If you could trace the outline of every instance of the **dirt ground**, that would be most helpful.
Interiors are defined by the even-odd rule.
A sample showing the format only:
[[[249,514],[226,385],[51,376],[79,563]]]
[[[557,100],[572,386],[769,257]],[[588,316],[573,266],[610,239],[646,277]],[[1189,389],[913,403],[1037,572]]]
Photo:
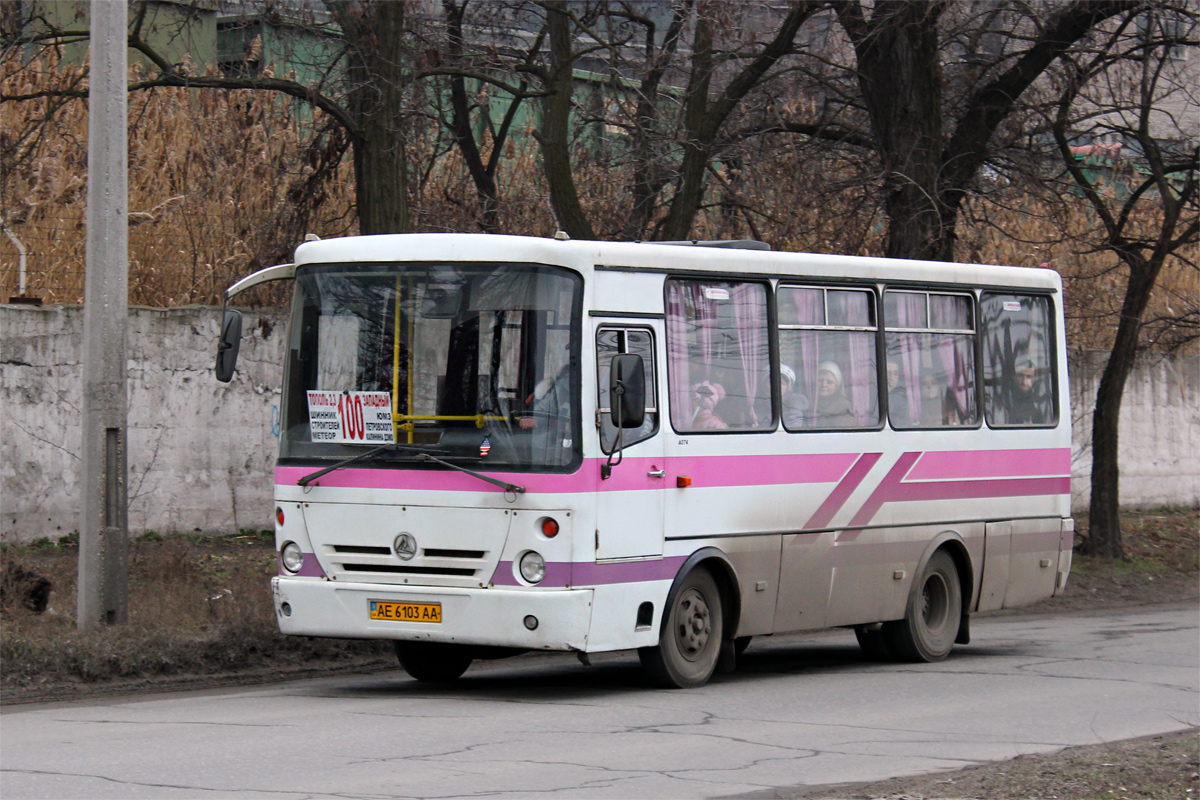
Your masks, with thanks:
[[[1200,796],[1200,730],[1192,729],[1176,733],[1097,745],[1068,748],[1053,754],[1020,756],[1010,761],[988,763],[948,772],[870,783],[818,788],[804,793],[781,792],[776,796],[796,800],[994,800],[1105,800],[1123,798],[1146,800],[1184,800]]]
[[[77,549],[70,540],[0,547],[0,565],[6,577],[0,634],[0,704],[82,700],[95,697],[269,683],[300,678],[398,669],[390,648],[380,643],[280,637],[276,628],[267,583],[276,566],[269,532],[245,532],[239,536],[212,539],[150,536],[135,541],[131,548],[130,625],[83,635],[74,630],[74,576]],[[1200,797],[1200,731],[1076,748],[971,767],[958,771],[858,785],[781,790],[776,796],[804,800],[1011,800],[1084,800],[1130,798],[1193,800]],[[993,613],[1004,614],[1052,613],[1200,601],[1200,509],[1170,509],[1124,513],[1123,527],[1129,558],[1122,562],[1076,556],[1066,593],[1026,608]],[[10,580],[14,564],[46,578],[53,586],[41,613],[21,606]],[[1086,535],[1086,519],[1077,519],[1077,543]]]

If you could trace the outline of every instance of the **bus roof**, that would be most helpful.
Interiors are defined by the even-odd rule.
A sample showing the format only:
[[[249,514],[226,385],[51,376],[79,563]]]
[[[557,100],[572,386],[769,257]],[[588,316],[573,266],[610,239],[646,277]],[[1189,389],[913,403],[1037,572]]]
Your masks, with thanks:
[[[586,275],[596,269],[612,269],[679,273],[698,272],[818,279],[841,278],[867,281],[920,282],[1018,287],[1054,291],[1062,289],[1060,275],[1051,269],[774,251],[658,243],[628,243],[471,233],[423,233],[363,236],[307,241],[295,250],[295,266],[324,263],[417,261],[422,262],[509,262],[549,264],[575,268]]]

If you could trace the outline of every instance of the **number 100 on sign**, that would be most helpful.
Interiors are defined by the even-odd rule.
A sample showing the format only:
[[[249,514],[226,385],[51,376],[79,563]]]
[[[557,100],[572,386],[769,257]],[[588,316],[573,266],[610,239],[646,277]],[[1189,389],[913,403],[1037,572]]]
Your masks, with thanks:
[[[316,442],[381,444],[394,443],[394,431],[392,419],[391,396],[386,392],[342,392],[311,390],[307,392],[311,441]]]

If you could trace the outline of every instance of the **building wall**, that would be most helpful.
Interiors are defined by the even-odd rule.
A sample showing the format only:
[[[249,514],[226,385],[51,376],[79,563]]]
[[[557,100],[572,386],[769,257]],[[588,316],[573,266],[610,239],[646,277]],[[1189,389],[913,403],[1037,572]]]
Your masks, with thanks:
[[[175,531],[231,532],[239,528],[269,528],[272,524],[273,465],[278,442],[279,385],[285,347],[285,325],[275,315],[246,312],[238,371],[231,384],[221,384],[211,375],[221,312],[211,308],[153,309],[132,307],[129,314],[128,363],[130,532]],[[83,310],[79,307],[38,307],[0,305],[0,539],[13,542],[56,537],[78,530],[81,480],[79,472]],[[1121,418],[1122,502],[1129,505],[1200,504],[1200,356],[1143,361],[1129,380]],[[1087,508],[1090,418],[1087,412],[1103,362],[1103,353],[1078,356],[1072,366],[1076,440],[1073,487],[1076,510]]]

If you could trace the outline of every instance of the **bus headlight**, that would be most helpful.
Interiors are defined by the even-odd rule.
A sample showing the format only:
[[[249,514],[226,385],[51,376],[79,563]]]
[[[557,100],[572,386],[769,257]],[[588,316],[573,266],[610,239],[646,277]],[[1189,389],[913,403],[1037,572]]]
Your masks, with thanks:
[[[522,578],[529,583],[536,584],[540,582],[544,579],[546,572],[546,567],[544,559],[540,554],[534,551],[529,551],[521,556],[519,563],[519,569]]]
[[[299,546],[294,542],[289,541],[282,546],[281,551],[281,560],[284,567],[288,572],[295,573],[299,572],[303,565],[304,556]]]

